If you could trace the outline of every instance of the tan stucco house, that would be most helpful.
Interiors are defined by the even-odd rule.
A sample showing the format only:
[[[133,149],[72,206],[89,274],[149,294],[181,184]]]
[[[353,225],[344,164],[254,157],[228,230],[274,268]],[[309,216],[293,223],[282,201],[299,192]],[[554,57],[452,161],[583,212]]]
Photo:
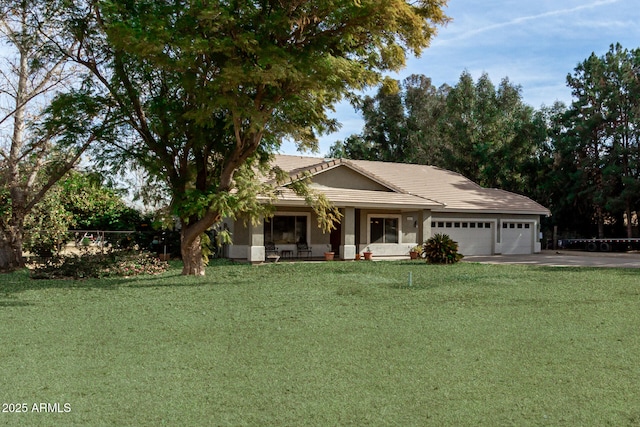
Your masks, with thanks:
[[[225,221],[232,234],[234,244],[228,247],[226,255],[230,258],[261,262],[275,249],[279,255],[295,257],[321,257],[330,250],[335,252],[337,258],[351,260],[365,251],[370,251],[377,257],[408,255],[410,249],[437,233],[447,234],[459,243],[459,251],[465,255],[514,254],[528,254],[540,251],[539,234],[541,216],[550,214],[548,209],[526,197],[501,190],[484,188],[457,173],[431,166],[395,163],[278,155],[273,162],[294,179],[305,174],[311,174],[312,188],[323,193],[343,213],[342,221],[333,232],[324,234],[318,227],[314,212],[305,204],[303,199],[285,186],[280,189],[280,196],[275,204],[277,210],[274,216],[254,225],[243,219]],[[300,254],[297,245],[300,241],[307,243],[312,252]]]

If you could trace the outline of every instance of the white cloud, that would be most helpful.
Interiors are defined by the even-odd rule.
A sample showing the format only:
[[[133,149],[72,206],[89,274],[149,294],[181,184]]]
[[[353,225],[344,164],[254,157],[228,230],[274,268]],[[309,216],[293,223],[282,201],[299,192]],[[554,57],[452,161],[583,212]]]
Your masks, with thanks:
[[[499,30],[509,27],[521,26],[521,25],[532,21],[545,20],[554,17],[558,17],[575,13],[580,11],[618,3],[621,0],[600,0],[591,3],[570,8],[552,10],[547,12],[518,17],[502,22],[494,23],[482,26],[478,28],[468,29],[452,37],[439,40],[439,44],[449,44],[458,41],[473,38],[483,33],[493,32]]]

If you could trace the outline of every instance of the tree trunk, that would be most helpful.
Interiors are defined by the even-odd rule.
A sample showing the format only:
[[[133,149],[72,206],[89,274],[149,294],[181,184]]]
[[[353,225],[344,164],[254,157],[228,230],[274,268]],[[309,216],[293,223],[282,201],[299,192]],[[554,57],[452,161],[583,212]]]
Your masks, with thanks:
[[[203,258],[201,243],[201,235],[207,231],[213,224],[220,220],[220,215],[215,212],[209,211],[200,219],[191,218],[191,222],[187,219],[181,219],[181,252],[183,263],[182,275],[190,275],[205,276],[205,264]]]
[[[625,210],[626,222],[625,226],[626,230],[626,237],[629,238],[633,238],[633,234],[632,209],[631,204],[628,198],[626,199],[625,200]]]
[[[198,235],[192,240],[184,238],[188,231],[187,227],[183,227],[181,234],[181,252],[183,263],[182,275],[186,275],[205,276],[205,266],[203,258],[201,243],[201,237]]]
[[[25,267],[25,263],[22,254],[22,245],[23,241],[22,236],[22,230],[11,229],[6,231],[0,232],[0,271],[13,271]]]
[[[597,223],[598,229],[598,238],[600,239],[605,238],[604,223],[603,219],[599,216],[598,217],[598,225]]]

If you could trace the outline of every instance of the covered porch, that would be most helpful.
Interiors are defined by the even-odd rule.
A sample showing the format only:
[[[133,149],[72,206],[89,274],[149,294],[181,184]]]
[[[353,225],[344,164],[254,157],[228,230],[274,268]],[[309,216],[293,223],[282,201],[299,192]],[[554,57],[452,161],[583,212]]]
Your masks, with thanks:
[[[230,258],[247,260],[252,263],[279,260],[323,260],[326,252],[334,252],[334,259],[345,260],[354,260],[365,252],[372,252],[374,257],[408,257],[410,249],[431,237],[432,214],[430,209],[402,208],[360,207],[350,206],[340,207],[341,220],[330,233],[323,233],[317,225],[317,217],[311,209],[304,207],[289,207],[279,206],[273,217],[263,218],[256,223],[246,222],[240,219],[227,224],[233,236],[234,244],[229,247],[226,255]]]

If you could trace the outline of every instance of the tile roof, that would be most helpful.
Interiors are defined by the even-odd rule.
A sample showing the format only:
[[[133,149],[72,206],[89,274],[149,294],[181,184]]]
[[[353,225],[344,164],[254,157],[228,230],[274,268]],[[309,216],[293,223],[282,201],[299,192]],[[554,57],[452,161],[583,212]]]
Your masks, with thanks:
[[[313,187],[313,190],[323,193],[332,203],[338,206],[363,207],[370,207],[374,206],[382,208],[407,209],[431,209],[440,207],[442,205],[415,195],[402,193],[335,188],[321,187],[323,188]],[[304,198],[295,194],[292,190],[286,189],[282,189],[277,201],[275,205],[283,205],[292,204],[299,205],[304,202]]]
[[[341,206],[352,206],[363,205],[420,207],[437,212],[492,212],[549,215],[551,211],[527,197],[502,190],[484,188],[457,173],[433,166],[371,161],[339,159],[326,159],[300,156],[276,155],[273,163],[291,174],[292,179],[298,179],[305,171],[314,175],[339,166],[345,166],[389,188],[393,192],[355,190],[346,188],[322,188],[321,190],[335,204]],[[297,196],[283,192],[283,202],[287,199],[293,200]]]

